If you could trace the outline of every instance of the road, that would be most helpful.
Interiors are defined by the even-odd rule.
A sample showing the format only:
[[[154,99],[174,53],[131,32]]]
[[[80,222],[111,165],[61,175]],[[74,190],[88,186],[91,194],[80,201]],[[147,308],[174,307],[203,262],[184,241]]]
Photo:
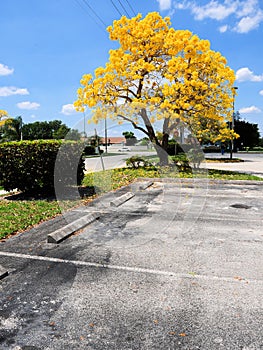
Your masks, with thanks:
[[[226,170],[243,172],[263,177],[263,154],[239,153],[235,153],[232,157],[241,159],[245,162],[235,163],[207,163],[203,163],[202,167],[213,169]],[[136,151],[135,152],[134,147],[131,152],[123,153],[119,155],[113,156],[103,157],[103,160],[105,169],[112,169],[126,166],[125,160],[130,157],[134,155],[140,154],[143,156],[154,155],[157,153],[153,151],[146,151],[140,152],[140,150]],[[96,157],[97,158],[87,158],[85,162],[86,173],[87,172],[99,171],[102,170],[102,164],[100,158]],[[230,155],[226,154],[223,156],[219,153],[208,153],[204,155],[207,158],[226,158]],[[109,151],[112,152],[117,151],[116,148]]]
[[[131,147],[131,151],[129,152],[118,152],[118,147],[110,146],[109,149],[109,153],[119,153],[118,155],[112,156],[103,156],[102,158],[105,169],[111,169],[125,167],[126,165],[126,159],[129,158],[134,155],[141,155],[143,156],[154,155],[157,153],[154,151],[148,151],[145,149],[141,147],[142,148]],[[86,172],[100,171],[104,169],[103,168],[102,162],[100,157],[96,157],[92,158],[86,158],[85,162],[85,166]]]

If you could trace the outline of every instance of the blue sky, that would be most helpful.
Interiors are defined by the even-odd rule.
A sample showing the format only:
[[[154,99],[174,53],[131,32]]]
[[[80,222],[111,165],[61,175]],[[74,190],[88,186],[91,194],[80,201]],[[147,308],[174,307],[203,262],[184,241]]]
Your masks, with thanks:
[[[250,122],[257,123],[263,136],[263,0],[201,0],[197,1],[171,0],[36,0],[9,0],[0,2],[0,35],[1,39],[0,56],[0,108],[8,111],[11,116],[22,116],[25,123],[39,121],[59,119],[71,127],[75,127],[83,117],[80,113],[76,113],[72,107],[81,78],[84,73],[92,73],[96,67],[104,65],[108,58],[108,50],[117,47],[116,43],[109,40],[105,28],[122,14],[131,16],[138,13],[145,15],[152,11],[159,11],[162,15],[171,17],[173,27],[177,29],[189,29],[201,38],[210,40],[212,49],[220,52],[227,58],[229,66],[236,71],[236,86],[238,86],[238,95],[235,102],[235,109],[240,111],[241,117]],[[113,135],[119,132],[112,130]]]

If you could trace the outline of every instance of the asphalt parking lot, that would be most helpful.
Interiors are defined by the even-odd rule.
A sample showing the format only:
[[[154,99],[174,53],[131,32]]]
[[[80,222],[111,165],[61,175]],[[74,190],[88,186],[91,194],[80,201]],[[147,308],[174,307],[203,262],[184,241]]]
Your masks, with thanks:
[[[17,350],[44,349],[86,349],[90,350],[121,349],[210,349],[263,349],[263,277],[262,258],[263,236],[262,230],[263,216],[262,182],[185,180],[169,181],[156,179],[152,185],[144,190],[139,187],[143,183],[137,182],[118,191],[109,193],[85,207],[78,208],[10,239],[0,244],[0,266],[9,274],[0,280],[0,348]],[[47,236],[67,223],[83,217],[89,213],[96,214],[97,219],[60,243],[47,243]],[[127,193],[135,194],[129,200],[118,206],[111,205],[114,201]]]

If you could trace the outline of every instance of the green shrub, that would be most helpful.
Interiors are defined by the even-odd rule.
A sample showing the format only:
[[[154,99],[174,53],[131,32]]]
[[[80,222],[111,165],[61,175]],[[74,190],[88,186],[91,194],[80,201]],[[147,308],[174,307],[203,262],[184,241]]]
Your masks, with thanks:
[[[201,149],[197,149],[193,148],[192,149],[191,148],[187,154],[187,156],[189,160],[193,165],[194,169],[199,168],[201,163],[204,159],[204,154]]]
[[[145,157],[137,156],[136,155],[131,157],[126,160],[126,164],[127,166],[132,168],[135,169],[142,167],[144,168],[149,167],[153,167],[153,164],[144,158]]]
[[[263,147],[257,146],[255,147],[254,147],[251,149],[250,150],[258,152],[263,152]]]
[[[41,191],[54,190],[54,179],[56,170],[56,182],[65,185],[73,185],[80,184],[84,176],[84,162],[81,156],[83,149],[83,144],[71,141],[62,142],[61,140],[39,140],[37,141],[25,141],[4,143],[0,144],[0,182],[4,189],[8,191],[16,189],[23,191]]]
[[[95,146],[89,145],[85,146],[85,147],[83,151],[83,155],[86,156],[91,155],[95,155],[96,151],[95,153]]]
[[[174,163],[177,167],[179,171],[186,171],[191,169],[191,168],[189,164],[189,160],[186,155],[187,154],[182,153],[175,156],[172,156],[171,158]]]

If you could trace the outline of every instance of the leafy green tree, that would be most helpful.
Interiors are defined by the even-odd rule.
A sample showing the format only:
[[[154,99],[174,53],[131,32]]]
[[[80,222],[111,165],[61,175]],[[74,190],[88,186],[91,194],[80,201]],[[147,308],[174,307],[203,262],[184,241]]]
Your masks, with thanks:
[[[23,134],[23,139],[28,140],[49,139],[64,139],[70,130],[65,124],[62,124],[62,121],[58,120],[53,120],[55,121],[48,121],[39,122],[39,121],[32,123],[26,124],[24,125],[22,130]]]
[[[244,147],[254,147],[259,145],[260,141],[260,135],[259,131],[258,124],[250,123],[244,120],[237,119],[235,122],[234,129],[236,133],[240,135],[240,137],[236,140],[235,141],[235,148],[241,149]]]
[[[1,141],[18,141],[22,139],[22,127],[23,125],[22,118],[21,116],[17,116],[19,117],[9,119],[3,126],[1,132]]]
[[[87,138],[87,143],[92,146],[97,147],[97,146],[102,144],[102,140],[100,136],[96,135],[94,135]]]
[[[137,138],[135,136],[133,132],[129,131],[126,131],[121,134],[125,137],[126,141],[126,145],[133,145],[137,142]]]
[[[4,110],[1,110],[0,108],[0,127],[4,126],[4,124],[10,120],[11,119],[12,119],[8,114],[8,112]]]
[[[81,139],[81,133],[76,129],[72,129],[67,133],[66,138],[68,140],[72,140],[77,141]]]
[[[53,132],[53,138],[56,139],[62,139],[66,138],[66,137],[70,130],[71,129],[64,124],[61,124],[58,129]]]
[[[38,122],[37,120],[37,122],[26,124],[24,125],[22,130],[23,134],[23,139],[28,140],[51,139],[53,138],[53,136],[52,130],[48,122],[44,121],[45,122]]]

